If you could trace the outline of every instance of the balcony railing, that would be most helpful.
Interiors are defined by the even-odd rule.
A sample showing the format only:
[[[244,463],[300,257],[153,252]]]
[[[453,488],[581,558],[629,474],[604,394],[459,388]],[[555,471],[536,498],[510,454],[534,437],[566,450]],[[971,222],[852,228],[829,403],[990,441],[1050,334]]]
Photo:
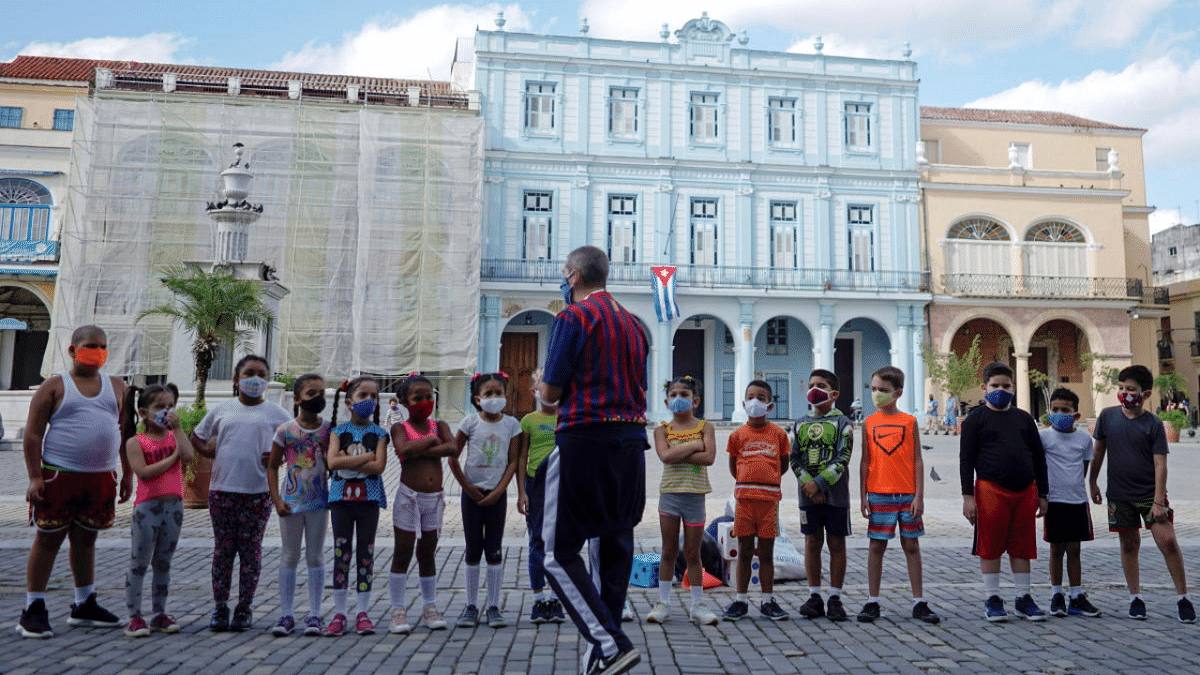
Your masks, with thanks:
[[[798,269],[722,266],[677,265],[676,282],[681,288],[745,288],[791,290],[903,291],[922,292],[928,290],[928,274],[924,272],[906,272],[888,271],[866,272],[846,270]],[[483,259],[480,277],[485,281],[559,282],[562,275],[562,260]],[[651,278],[650,263],[610,263],[609,283],[649,284]]]
[[[1072,298],[1125,299],[1143,300],[1142,282],[1138,279],[1116,278],[1036,276],[970,274],[951,274],[943,276],[943,284],[947,293],[951,295],[989,297]]]
[[[0,204],[0,261],[52,261],[57,259],[57,242],[49,240],[50,206],[44,205]]]

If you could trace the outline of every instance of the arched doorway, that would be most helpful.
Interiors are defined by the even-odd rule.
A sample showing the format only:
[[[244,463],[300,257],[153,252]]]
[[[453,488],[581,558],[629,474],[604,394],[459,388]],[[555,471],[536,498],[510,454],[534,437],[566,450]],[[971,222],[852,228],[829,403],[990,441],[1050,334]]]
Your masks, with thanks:
[[[27,288],[13,285],[0,285],[0,390],[23,390],[35,387],[42,382],[40,371],[48,341],[50,317],[48,308],[39,296]]]
[[[1041,325],[1034,333],[1030,343],[1029,371],[1031,380],[1027,383],[1032,394],[1030,412],[1036,419],[1048,411],[1048,398],[1050,393],[1059,387],[1071,390],[1080,397],[1080,411],[1086,418],[1091,412],[1091,393],[1089,384],[1092,379],[1080,356],[1091,352],[1086,332],[1074,323],[1064,319],[1053,319]]]
[[[836,335],[834,347],[834,372],[839,380],[840,390],[836,405],[846,415],[851,415],[851,407],[856,398],[860,401],[864,417],[875,411],[869,395],[870,374],[876,370],[891,363],[891,341],[886,330],[873,319],[858,317],[844,323]]]
[[[755,340],[754,365],[754,377],[762,379],[771,385],[775,406],[768,414],[769,418],[779,420],[791,420],[803,414],[807,408],[804,395],[806,382],[813,365],[813,339],[810,331],[799,319],[787,316],[775,316],[765,322],[758,330]],[[736,402],[745,392],[734,392]]]
[[[697,314],[684,319],[675,330],[672,340],[672,379],[685,375],[690,375],[700,380],[702,385],[701,402],[695,414],[699,417],[720,419],[726,407],[720,377],[726,372],[732,373],[734,369],[734,343],[729,327],[720,319],[708,314]],[[651,382],[647,396],[665,398],[663,384]]]
[[[979,386],[982,382],[982,371],[989,363],[998,362],[1007,364],[1015,370],[1015,354],[1013,337],[1003,325],[990,318],[977,317],[967,321],[955,332],[951,342],[951,351],[961,357],[969,350],[975,337],[980,335],[980,347],[981,363],[971,386],[961,393],[960,412],[968,410],[978,404],[982,397],[982,391]],[[943,397],[948,393],[943,391]]]
[[[554,317],[547,311],[533,309],[520,312],[512,317],[505,326],[501,338],[499,361],[500,371],[509,374],[508,405],[503,412],[518,418],[536,409],[536,401],[532,392],[534,372],[544,365],[550,326]]]

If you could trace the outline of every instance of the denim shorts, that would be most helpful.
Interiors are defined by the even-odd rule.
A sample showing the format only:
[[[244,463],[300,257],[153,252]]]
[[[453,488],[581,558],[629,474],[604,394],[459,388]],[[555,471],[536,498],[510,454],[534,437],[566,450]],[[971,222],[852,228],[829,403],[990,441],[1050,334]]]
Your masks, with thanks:
[[[659,515],[670,517],[681,517],[685,526],[703,527],[705,523],[705,495],[692,493],[660,493]]]

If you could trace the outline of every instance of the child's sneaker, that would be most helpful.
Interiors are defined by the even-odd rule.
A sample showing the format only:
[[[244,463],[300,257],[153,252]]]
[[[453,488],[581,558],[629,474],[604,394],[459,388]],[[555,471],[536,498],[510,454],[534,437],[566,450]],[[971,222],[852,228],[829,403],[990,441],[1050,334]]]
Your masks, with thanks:
[[[169,614],[161,613],[152,618],[149,625],[152,632],[161,632],[167,634],[172,634],[180,632],[180,627],[173,617]]]
[[[293,616],[283,616],[271,630],[272,635],[280,637],[290,635],[293,631],[295,627],[295,622]]]
[[[211,615],[209,627],[210,631],[215,632],[224,632],[229,630],[230,624],[230,612],[227,604],[221,604],[216,606]]]
[[[808,619],[819,618],[825,616],[825,606],[820,594],[813,593],[810,597],[800,608],[800,615]]]
[[[695,603],[691,608],[689,615],[691,621],[700,625],[718,625],[719,619],[713,611],[708,606],[706,602],[701,600]]]
[[[409,634],[412,630],[412,626],[408,623],[405,610],[402,608],[396,608],[392,610],[390,623],[389,632],[393,634]]]
[[[627,598],[623,607],[621,618],[622,622],[631,622],[637,620],[630,600]],[[563,622],[564,618],[560,617],[556,622],[559,623]],[[556,598],[553,602],[557,603],[559,602]],[[560,606],[560,612],[561,610],[561,604]]]
[[[252,610],[247,606],[239,604],[235,607],[230,625],[230,631],[240,632],[248,630],[252,627],[253,621],[253,617]]]
[[[940,617],[932,611],[927,602],[923,601],[914,604],[912,611],[912,617],[930,624],[938,624],[940,621]]]
[[[493,605],[488,607],[485,611],[486,620],[489,627],[494,628],[501,628],[507,626],[507,621],[498,606]]]
[[[1050,614],[1057,617],[1064,617],[1068,616],[1068,612],[1066,598],[1064,594],[1060,592],[1053,594],[1050,604]]]
[[[447,622],[434,604],[426,604],[422,613],[422,623],[431,630],[441,630],[447,628]]]
[[[831,621],[838,622],[847,621],[848,617],[841,600],[840,596],[834,595],[829,598],[827,605],[827,616]]]
[[[1007,612],[1005,611],[1002,599],[997,595],[991,595],[985,602],[985,606],[986,612],[985,617],[990,622],[1005,622],[1008,618]]]
[[[355,629],[357,634],[361,636],[367,635],[371,635],[375,633],[375,627],[369,616],[366,612],[359,612],[356,617],[356,624]]]
[[[85,627],[119,627],[122,623],[117,616],[98,605],[95,593],[91,593],[83,603],[77,605],[72,603],[68,624],[72,626]]]
[[[16,630],[23,638],[33,638],[42,639],[52,637],[53,632],[49,622],[48,613],[43,600],[39,598],[33,601],[28,608],[22,611]]]
[[[321,617],[311,615],[306,618],[305,623],[304,635],[309,636],[319,636],[322,634],[324,627],[323,621]]]
[[[144,637],[148,636],[152,633],[144,620],[142,616],[133,616],[130,620],[124,632],[125,636],[132,637]]]
[[[531,622],[535,624],[541,624],[549,621],[549,614],[547,605],[547,601],[535,601],[532,608],[530,618]]]
[[[1178,620],[1183,623],[1191,624],[1196,622],[1196,614],[1193,605],[1188,598],[1185,597],[1178,600]]]
[[[1138,620],[1146,620],[1146,609],[1144,601],[1140,598],[1135,598],[1131,601],[1128,613],[1128,617]]]
[[[552,598],[546,601],[548,618],[550,622],[557,623],[562,623],[566,621],[564,609],[560,601],[556,598]],[[632,620],[632,610],[627,600],[623,613],[622,620],[628,620]],[[627,611],[631,618],[625,619],[625,612]]]
[[[456,622],[456,627],[469,628],[474,628],[479,622],[479,611],[476,605],[467,605]]]
[[[1032,621],[1042,621],[1046,620],[1047,616],[1038,606],[1030,594],[1026,594],[1017,598],[1014,603],[1014,614],[1019,617]]]
[[[773,598],[764,602],[760,606],[760,613],[765,617],[773,621],[781,621],[790,618],[788,613],[781,608]]]
[[[344,614],[338,613],[331,620],[324,630],[323,635],[327,637],[339,637],[345,634],[347,618]]]
[[[662,602],[656,602],[651,611],[647,615],[645,620],[649,623],[654,623],[661,624],[669,619],[670,611],[668,605]]]
[[[864,623],[871,623],[880,617],[880,607],[878,602],[867,602],[857,616],[857,621]]]
[[[1090,617],[1097,617],[1101,616],[1101,611],[1091,604],[1085,593],[1081,593],[1075,597],[1070,599],[1067,610],[1069,614]]]
[[[738,600],[734,600],[725,610],[723,614],[723,618],[728,621],[736,621],[746,617],[748,614],[748,603]]]

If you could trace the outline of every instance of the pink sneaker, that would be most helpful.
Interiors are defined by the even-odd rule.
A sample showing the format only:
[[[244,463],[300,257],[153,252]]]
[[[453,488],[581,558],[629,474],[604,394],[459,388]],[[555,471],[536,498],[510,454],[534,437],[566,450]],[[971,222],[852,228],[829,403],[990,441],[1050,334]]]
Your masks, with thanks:
[[[151,631],[141,616],[135,616],[130,619],[127,627],[124,632],[125,635],[131,637],[145,637],[150,635]]]
[[[431,630],[441,630],[447,628],[447,622],[434,604],[426,604],[423,610],[421,622]]]
[[[366,612],[360,612],[356,618],[356,631],[359,636],[375,634],[375,628],[368,615]]]
[[[412,632],[412,627],[407,620],[404,608],[397,608],[392,610],[389,632],[393,634],[408,634]]]
[[[167,614],[159,614],[151,619],[149,626],[153,632],[161,632],[171,634],[180,632],[180,627],[172,616]]]
[[[338,613],[334,616],[326,627],[324,631],[323,635],[329,637],[341,637],[345,632],[347,617],[343,614]]]

